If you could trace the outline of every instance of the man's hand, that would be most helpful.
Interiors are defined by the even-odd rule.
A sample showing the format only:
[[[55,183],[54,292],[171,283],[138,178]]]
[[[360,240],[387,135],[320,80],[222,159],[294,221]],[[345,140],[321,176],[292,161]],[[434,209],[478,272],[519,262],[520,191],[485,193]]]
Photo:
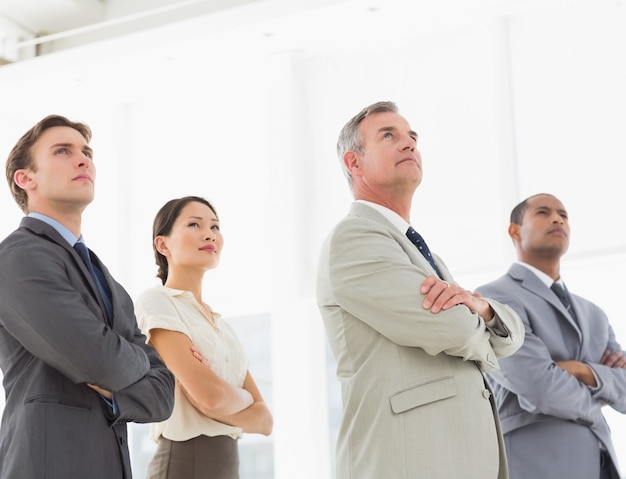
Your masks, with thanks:
[[[590,367],[586,364],[582,362],[574,360],[567,360],[565,361],[558,361],[554,363],[558,366],[563,369],[581,382],[590,387],[597,387],[595,377]]]
[[[112,398],[112,394],[109,390],[105,390],[95,385],[89,384],[86,385],[97,392],[102,396],[109,400],[113,399]]]
[[[422,305],[425,309],[429,309],[433,314],[450,309],[451,307],[462,304],[468,307],[471,311],[476,313],[483,318],[486,322],[492,320],[495,313],[487,301],[482,298],[480,294],[474,294],[453,283],[441,280],[436,275],[431,275],[426,278],[422,284],[420,290],[421,294],[427,295]]]
[[[604,365],[611,368],[626,368],[626,358],[623,353],[620,351],[613,353],[609,350],[606,350],[603,355],[600,361],[600,364]]]

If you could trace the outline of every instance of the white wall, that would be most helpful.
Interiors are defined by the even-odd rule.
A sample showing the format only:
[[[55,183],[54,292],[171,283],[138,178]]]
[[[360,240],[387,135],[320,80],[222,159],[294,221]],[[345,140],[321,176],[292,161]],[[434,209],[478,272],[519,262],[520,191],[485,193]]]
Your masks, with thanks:
[[[238,38],[249,39],[250,31],[266,31],[270,23],[180,42],[168,29],[168,39],[124,50],[119,43],[98,44],[0,68],[0,154],[4,159],[19,136],[47,113],[57,113],[91,124],[98,174],[97,199],[86,211],[84,232],[88,242],[134,296],[155,281],[150,239],[151,221],[157,209],[169,198],[190,194],[203,195],[216,204],[227,244],[220,268],[207,276],[206,300],[227,317],[270,312],[273,324],[275,478],[317,479],[331,476],[327,424],[325,337],[314,304],[314,278],[318,247],[331,226],[346,213],[351,198],[333,152],[340,127],[363,106],[381,99],[394,100],[419,134],[426,176],[414,199],[413,218],[433,249],[444,257],[459,282],[470,289],[503,273],[514,257],[506,232],[509,210],[523,197],[542,191],[557,194],[569,209],[573,241],[562,270],[570,289],[595,301],[606,310],[622,343],[626,338],[619,287],[626,262],[626,229],[620,216],[626,197],[620,174],[626,150],[622,137],[626,127],[624,8],[621,2],[543,2],[550,7],[500,10],[500,6],[517,2],[495,2],[446,23],[437,12],[437,28],[425,28],[421,2],[390,2],[397,10],[378,12],[371,25],[362,25],[363,13],[354,11],[359,2],[347,2],[344,9],[285,16],[291,33],[316,20],[321,43],[299,41],[268,51],[255,44],[236,43]],[[14,230],[21,216],[4,182],[0,186],[0,237]],[[607,410],[622,464],[626,469],[626,419]],[[350,32],[329,46],[323,21]],[[423,28],[394,29],[394,22],[410,24],[410,14]]]

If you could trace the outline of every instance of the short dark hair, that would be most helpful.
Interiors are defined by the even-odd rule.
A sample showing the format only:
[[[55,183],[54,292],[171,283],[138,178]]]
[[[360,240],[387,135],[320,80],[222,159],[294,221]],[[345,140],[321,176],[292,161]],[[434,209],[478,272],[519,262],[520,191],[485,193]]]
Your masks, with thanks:
[[[547,193],[538,193],[528,197],[513,208],[510,217],[510,223],[513,224],[522,225],[523,221],[523,217],[528,207],[528,202],[529,200],[538,196],[554,196]]]
[[[16,202],[23,212],[28,213],[28,197],[26,192],[14,182],[14,176],[17,170],[29,168],[36,172],[36,167],[31,154],[32,147],[42,135],[44,131],[50,128],[60,126],[69,127],[78,131],[85,139],[89,144],[92,134],[90,127],[84,123],[71,121],[64,117],[59,115],[49,115],[43,119],[25,133],[18,141],[11,151],[7,159],[5,168],[6,178],[12,194]]]
[[[195,196],[186,196],[184,197],[170,200],[162,206],[156,215],[153,222],[153,232],[152,236],[155,259],[158,268],[157,277],[161,279],[163,285],[166,282],[169,270],[168,265],[167,258],[158,251],[154,242],[157,236],[170,236],[174,224],[177,219],[186,205],[192,202],[196,202],[201,203],[209,207],[217,217],[217,212],[210,202],[201,197]]]

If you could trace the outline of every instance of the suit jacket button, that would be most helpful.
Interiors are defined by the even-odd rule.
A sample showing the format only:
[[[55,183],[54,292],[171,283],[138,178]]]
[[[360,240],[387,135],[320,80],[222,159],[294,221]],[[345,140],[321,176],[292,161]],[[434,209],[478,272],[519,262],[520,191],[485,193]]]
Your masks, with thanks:
[[[483,390],[482,394],[485,399],[489,399],[491,395],[491,392],[489,390],[485,389],[486,390]]]

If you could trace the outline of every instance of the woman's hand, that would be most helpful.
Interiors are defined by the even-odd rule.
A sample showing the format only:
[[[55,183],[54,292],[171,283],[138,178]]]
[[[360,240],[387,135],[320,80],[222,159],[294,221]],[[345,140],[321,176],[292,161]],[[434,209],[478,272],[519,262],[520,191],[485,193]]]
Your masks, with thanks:
[[[191,348],[192,354],[194,357],[204,365],[210,368],[211,368],[211,365],[208,359],[204,357],[202,353],[200,351],[196,346],[192,344]]]

